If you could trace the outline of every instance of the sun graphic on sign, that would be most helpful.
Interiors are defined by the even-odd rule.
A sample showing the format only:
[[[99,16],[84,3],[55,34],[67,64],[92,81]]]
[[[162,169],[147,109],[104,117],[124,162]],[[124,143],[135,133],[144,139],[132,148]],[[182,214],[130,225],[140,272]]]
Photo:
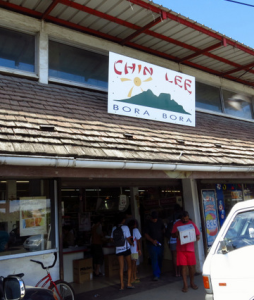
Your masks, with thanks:
[[[152,80],[152,77],[150,77],[143,81],[138,77],[133,78],[135,79],[123,78],[121,78],[122,83],[123,82],[128,81],[133,81],[134,84],[130,90],[128,94],[128,97],[131,97],[133,90],[136,85],[136,87],[140,87],[140,88],[143,93],[143,88],[142,90],[141,86],[143,82],[148,82]]]

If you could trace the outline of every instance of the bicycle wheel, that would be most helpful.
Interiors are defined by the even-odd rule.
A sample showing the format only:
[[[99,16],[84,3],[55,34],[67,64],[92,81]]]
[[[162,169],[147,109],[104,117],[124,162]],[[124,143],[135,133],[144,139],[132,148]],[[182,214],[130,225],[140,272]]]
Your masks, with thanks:
[[[61,300],[75,300],[75,294],[73,289],[67,282],[60,280],[56,280],[55,283],[56,287],[52,285],[48,288],[53,291],[56,299]]]

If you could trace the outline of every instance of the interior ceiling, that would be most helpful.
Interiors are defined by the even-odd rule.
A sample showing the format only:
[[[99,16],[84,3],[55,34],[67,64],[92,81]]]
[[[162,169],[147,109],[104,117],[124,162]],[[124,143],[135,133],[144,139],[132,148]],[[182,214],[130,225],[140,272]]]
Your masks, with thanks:
[[[130,47],[168,59],[180,64],[186,65],[221,77],[251,86],[254,86],[254,50],[230,38],[225,36],[159,5],[147,0],[27,0],[0,0],[0,7],[27,15],[96,36],[115,42],[121,45]]]

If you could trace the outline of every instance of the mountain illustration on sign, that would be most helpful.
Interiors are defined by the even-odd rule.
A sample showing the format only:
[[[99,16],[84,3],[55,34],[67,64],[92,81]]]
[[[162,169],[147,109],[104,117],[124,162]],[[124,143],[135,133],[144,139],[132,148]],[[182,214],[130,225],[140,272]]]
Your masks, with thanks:
[[[175,100],[171,100],[171,96],[170,94],[162,93],[158,96],[154,95],[152,91],[148,90],[143,92],[128,99],[118,100],[113,100],[115,101],[127,103],[132,104],[149,107],[164,110],[171,111],[179,113],[191,115],[190,113],[186,112],[183,108],[183,106],[179,105]]]

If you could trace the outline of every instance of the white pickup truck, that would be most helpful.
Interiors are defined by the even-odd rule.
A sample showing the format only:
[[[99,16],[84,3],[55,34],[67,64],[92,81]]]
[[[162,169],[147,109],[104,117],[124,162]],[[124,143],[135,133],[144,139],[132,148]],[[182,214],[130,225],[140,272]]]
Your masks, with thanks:
[[[254,200],[249,200],[247,201],[237,203],[231,210],[216,238],[206,258],[203,268],[203,280],[206,293],[205,300],[254,300]]]

